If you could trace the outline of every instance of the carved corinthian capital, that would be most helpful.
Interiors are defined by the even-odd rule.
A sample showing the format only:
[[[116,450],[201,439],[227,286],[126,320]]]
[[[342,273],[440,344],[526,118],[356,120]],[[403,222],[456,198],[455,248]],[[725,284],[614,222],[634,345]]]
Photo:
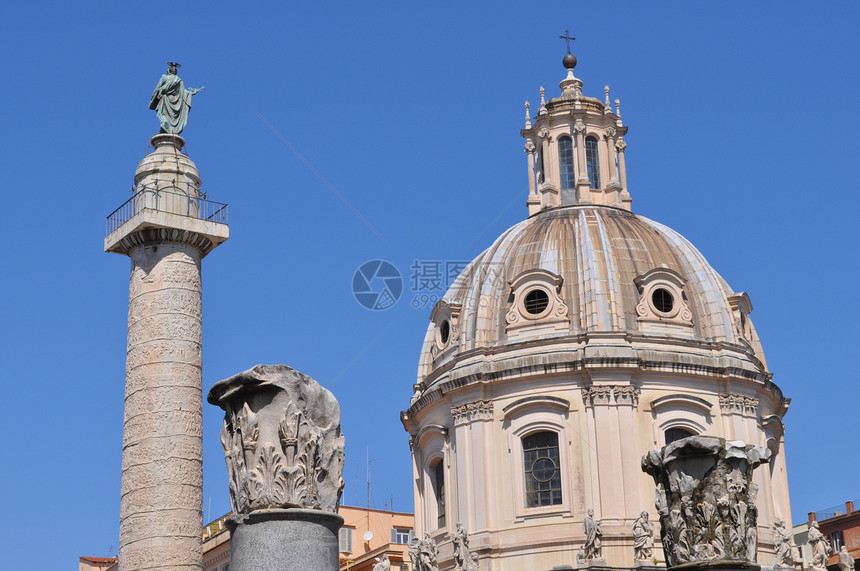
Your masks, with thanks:
[[[669,568],[686,563],[725,560],[756,562],[758,539],[756,495],[758,489],[752,478],[754,467],[768,462],[772,452],[766,448],[712,437],[692,436],[674,442],[660,449],[652,450],[642,458],[642,469],[653,477],[657,486],[656,506],[661,522],[661,538]]]
[[[255,510],[292,507],[321,510],[336,513],[343,486],[344,438],[341,433],[339,404],[331,393],[311,378],[285,365],[258,365],[252,369],[216,383],[209,392],[208,401],[221,407],[226,412],[221,434],[228,472],[230,497],[233,511],[238,514],[247,514]]]
[[[588,407],[599,405],[623,405],[637,407],[639,400],[640,388],[628,385],[598,385],[582,389],[582,393],[583,403]]]
[[[455,425],[460,425],[468,423],[475,420],[492,420],[493,414],[493,405],[492,401],[478,400],[455,407],[451,410],[453,419]]]
[[[726,395],[720,395],[719,399],[721,411],[725,414],[747,414],[753,416],[757,415],[758,400],[754,398],[735,394],[728,394]]]

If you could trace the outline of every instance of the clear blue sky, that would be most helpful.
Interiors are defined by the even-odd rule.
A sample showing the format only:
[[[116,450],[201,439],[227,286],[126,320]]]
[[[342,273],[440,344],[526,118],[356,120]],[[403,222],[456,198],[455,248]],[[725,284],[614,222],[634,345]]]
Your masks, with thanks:
[[[556,96],[565,44],[557,36],[570,28],[586,94],[601,97],[608,82],[629,126],[627,164],[634,211],[673,227],[692,241],[737,291],[748,291],[774,380],[793,401],[785,422],[793,517],[858,497],[857,404],[858,256],[856,252],[858,3],[734,2],[566,2],[553,3],[446,2],[164,3],[9,3],[2,12],[0,53],[6,78],[0,99],[0,225],[3,229],[2,364],[6,436],[0,442],[3,517],[0,523],[0,550],[7,568],[57,569],[74,567],[78,555],[105,555],[117,545],[129,260],[103,253],[104,217],[128,198],[134,170],[158,124],[147,102],[168,60],[180,61],[186,85],[207,87],[195,100],[185,137],[211,199],[230,203],[231,239],[204,260],[204,387],[257,363],[287,363],[332,389],[342,405],[347,451],[345,503],[365,503],[365,457],[370,450],[373,506],[412,510],[410,452],[397,414],[408,404],[430,308],[410,308],[409,266],[418,260],[469,260],[525,215],[526,163],[520,136],[525,98],[537,102],[541,84]],[[388,311],[370,312],[354,301],[349,285],[356,267],[374,257],[390,260],[408,277],[404,297]],[[228,512],[226,473],[218,439],[221,410],[205,405],[205,518]]]

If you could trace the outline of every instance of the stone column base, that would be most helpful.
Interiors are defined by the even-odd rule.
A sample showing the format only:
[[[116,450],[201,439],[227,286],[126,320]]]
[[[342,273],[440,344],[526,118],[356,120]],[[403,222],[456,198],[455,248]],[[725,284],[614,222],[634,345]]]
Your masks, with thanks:
[[[316,510],[296,509],[268,509],[254,511],[246,515],[235,515],[225,520],[231,534],[231,571],[282,571],[286,569],[322,571],[339,571],[338,532],[344,520],[336,514]]]

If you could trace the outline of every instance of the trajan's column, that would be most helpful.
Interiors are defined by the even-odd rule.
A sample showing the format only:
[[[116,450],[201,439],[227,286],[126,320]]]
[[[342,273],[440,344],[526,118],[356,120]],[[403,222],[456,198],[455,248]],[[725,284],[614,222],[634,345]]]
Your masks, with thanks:
[[[176,73],[179,64],[171,63],[152,96],[150,108],[157,110],[162,132],[151,139],[153,150],[142,159],[134,175],[135,195],[108,217],[105,250],[131,257],[120,517],[119,567],[121,571],[153,569],[202,570],[202,300],[201,259],[229,237],[226,205],[205,200],[200,193],[201,180],[196,166],[183,151],[185,140],[179,136],[186,124],[192,95],[200,89],[187,89]]]

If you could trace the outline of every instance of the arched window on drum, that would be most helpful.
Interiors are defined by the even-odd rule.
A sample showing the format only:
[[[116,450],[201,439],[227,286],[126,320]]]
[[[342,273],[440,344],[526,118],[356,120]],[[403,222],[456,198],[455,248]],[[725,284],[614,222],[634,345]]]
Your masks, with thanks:
[[[695,436],[697,434],[689,429],[677,427],[666,429],[664,433],[665,444],[667,445],[678,440],[691,436]]]
[[[445,472],[443,459],[439,458],[430,468],[431,480],[433,490],[435,498],[436,506],[437,524],[439,529],[444,528],[446,523],[445,486]]]
[[[529,508],[562,504],[562,494],[558,434],[550,431],[544,431],[535,433],[522,438],[525,482],[526,505]]]
[[[600,179],[599,159],[598,148],[598,141],[596,137],[592,136],[587,136],[585,141],[586,145],[586,150],[587,172],[590,184],[590,188],[595,189],[601,188]]]

